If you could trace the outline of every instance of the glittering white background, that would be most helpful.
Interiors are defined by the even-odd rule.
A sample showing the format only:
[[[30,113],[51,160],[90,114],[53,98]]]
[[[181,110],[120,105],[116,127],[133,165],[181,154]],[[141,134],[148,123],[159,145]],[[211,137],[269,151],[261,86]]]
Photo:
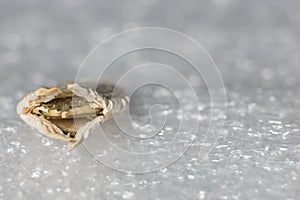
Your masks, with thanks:
[[[300,15],[298,9],[300,5],[299,1],[271,1],[267,3],[259,0],[245,1],[230,0],[198,1],[106,1],[65,0],[61,1],[11,1],[5,0],[0,2],[0,118],[0,199],[31,199],[35,198],[52,199],[181,199],[297,199],[300,195],[300,126],[299,122],[300,100],[299,82],[300,46]],[[24,124],[15,113],[15,106],[19,99],[28,92],[41,86],[52,86],[64,80],[73,80],[80,63],[92,48],[112,34],[135,27],[156,26],[170,28],[183,32],[194,38],[206,48],[218,66],[222,74],[228,94],[227,112],[224,130],[220,135],[216,147],[203,159],[198,156],[200,143],[196,141],[185,155],[174,164],[157,172],[145,174],[125,174],[106,167],[93,161],[82,145],[70,153],[65,152],[63,142],[48,139]],[[204,105],[202,121],[205,121],[205,109]]]

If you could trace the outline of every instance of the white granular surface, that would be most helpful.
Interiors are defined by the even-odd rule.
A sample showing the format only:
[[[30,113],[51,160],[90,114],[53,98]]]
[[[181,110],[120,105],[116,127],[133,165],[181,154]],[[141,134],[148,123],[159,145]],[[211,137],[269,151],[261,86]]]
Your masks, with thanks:
[[[300,83],[299,79],[300,49],[300,15],[298,9],[300,5],[298,1],[270,1],[266,3],[258,0],[241,2],[236,0],[218,1],[157,1],[121,2],[49,1],[41,1],[33,0],[24,2],[4,1],[0,3],[1,16],[0,21],[0,119],[0,199],[194,199],[299,199],[300,177]],[[44,137],[20,120],[15,111],[16,104],[27,92],[42,86],[51,86],[65,80],[73,80],[80,62],[97,43],[114,33],[138,26],[156,26],[172,28],[188,34],[203,44],[215,61],[221,71],[227,91],[226,114],[221,112],[213,119],[219,124],[225,118],[223,131],[217,134],[217,145],[208,153],[199,157],[199,151],[202,144],[198,136],[182,157],[172,164],[150,173],[140,174],[120,172],[95,161],[82,145],[71,152],[65,152],[65,143]],[[160,138],[167,139],[178,124],[176,119],[185,118],[193,120],[199,119],[204,129],[207,125],[208,107],[205,103],[207,98],[204,93],[200,118],[191,114],[197,108],[190,105],[191,113],[171,120],[162,132],[158,134]],[[128,147],[128,141],[115,136],[111,138],[121,147]],[[164,144],[152,140],[142,145],[152,146]],[[157,95],[165,95],[164,90],[158,90]],[[177,93],[184,95],[184,90],[178,89]],[[164,112],[177,113],[170,109]],[[139,127],[147,132],[148,127]],[[133,160],[132,165],[140,165]]]

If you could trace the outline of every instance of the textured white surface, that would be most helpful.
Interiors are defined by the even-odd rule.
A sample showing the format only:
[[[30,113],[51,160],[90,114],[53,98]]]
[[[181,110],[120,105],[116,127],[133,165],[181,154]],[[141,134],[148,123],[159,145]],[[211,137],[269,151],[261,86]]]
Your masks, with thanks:
[[[300,133],[299,115],[300,111],[299,68],[300,59],[299,32],[299,2],[270,1],[266,3],[259,1],[197,1],[191,2],[143,1],[126,3],[122,1],[101,3],[97,1],[86,3],[82,1],[53,1],[45,2],[33,0],[24,2],[10,1],[1,1],[0,36],[0,161],[0,199],[126,199],[298,199],[300,195]],[[65,150],[64,142],[54,141],[41,135],[24,124],[17,116],[15,110],[16,103],[27,92],[42,86],[51,86],[67,79],[73,80],[78,66],[91,48],[109,35],[137,26],[158,26],[172,28],[190,35],[204,45],[216,62],[222,73],[227,91],[227,111],[224,129],[218,139],[218,143],[210,153],[199,158],[200,141],[196,140],[185,154],[173,164],[156,172],[144,174],[126,174],[109,168],[95,161],[82,145],[68,154]],[[205,103],[201,120],[205,128],[207,119]],[[127,146],[125,142],[116,137],[115,141],[122,145]],[[167,130],[172,131],[172,121]]]

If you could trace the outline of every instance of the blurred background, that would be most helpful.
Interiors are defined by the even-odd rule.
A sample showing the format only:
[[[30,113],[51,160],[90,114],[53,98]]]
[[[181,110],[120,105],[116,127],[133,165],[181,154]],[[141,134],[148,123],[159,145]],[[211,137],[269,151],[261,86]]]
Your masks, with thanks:
[[[167,1],[151,0],[129,1],[55,0],[51,1],[31,0],[0,0],[0,110],[1,124],[0,128],[1,164],[0,199],[43,197],[47,199],[85,198],[116,199],[295,199],[299,198],[300,176],[300,138],[299,133],[300,87],[300,16],[299,12],[300,2],[296,0],[284,1],[237,0],[187,1]],[[77,153],[62,153],[62,143],[54,142],[36,134],[19,120],[15,112],[16,103],[28,92],[41,86],[51,86],[66,80],[73,80],[79,66],[90,50],[100,42],[113,34],[133,28],[148,26],[170,28],[187,34],[203,45],[219,67],[228,93],[227,116],[223,135],[215,149],[203,160],[197,161],[197,147],[169,169],[163,169],[156,173],[144,175],[124,174],[102,167],[89,160],[88,156]]]

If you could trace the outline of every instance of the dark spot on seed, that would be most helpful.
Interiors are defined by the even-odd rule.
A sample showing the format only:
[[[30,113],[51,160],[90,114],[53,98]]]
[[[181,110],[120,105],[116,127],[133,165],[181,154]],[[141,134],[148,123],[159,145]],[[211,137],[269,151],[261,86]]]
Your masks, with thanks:
[[[76,133],[70,133],[70,138],[75,138]]]

